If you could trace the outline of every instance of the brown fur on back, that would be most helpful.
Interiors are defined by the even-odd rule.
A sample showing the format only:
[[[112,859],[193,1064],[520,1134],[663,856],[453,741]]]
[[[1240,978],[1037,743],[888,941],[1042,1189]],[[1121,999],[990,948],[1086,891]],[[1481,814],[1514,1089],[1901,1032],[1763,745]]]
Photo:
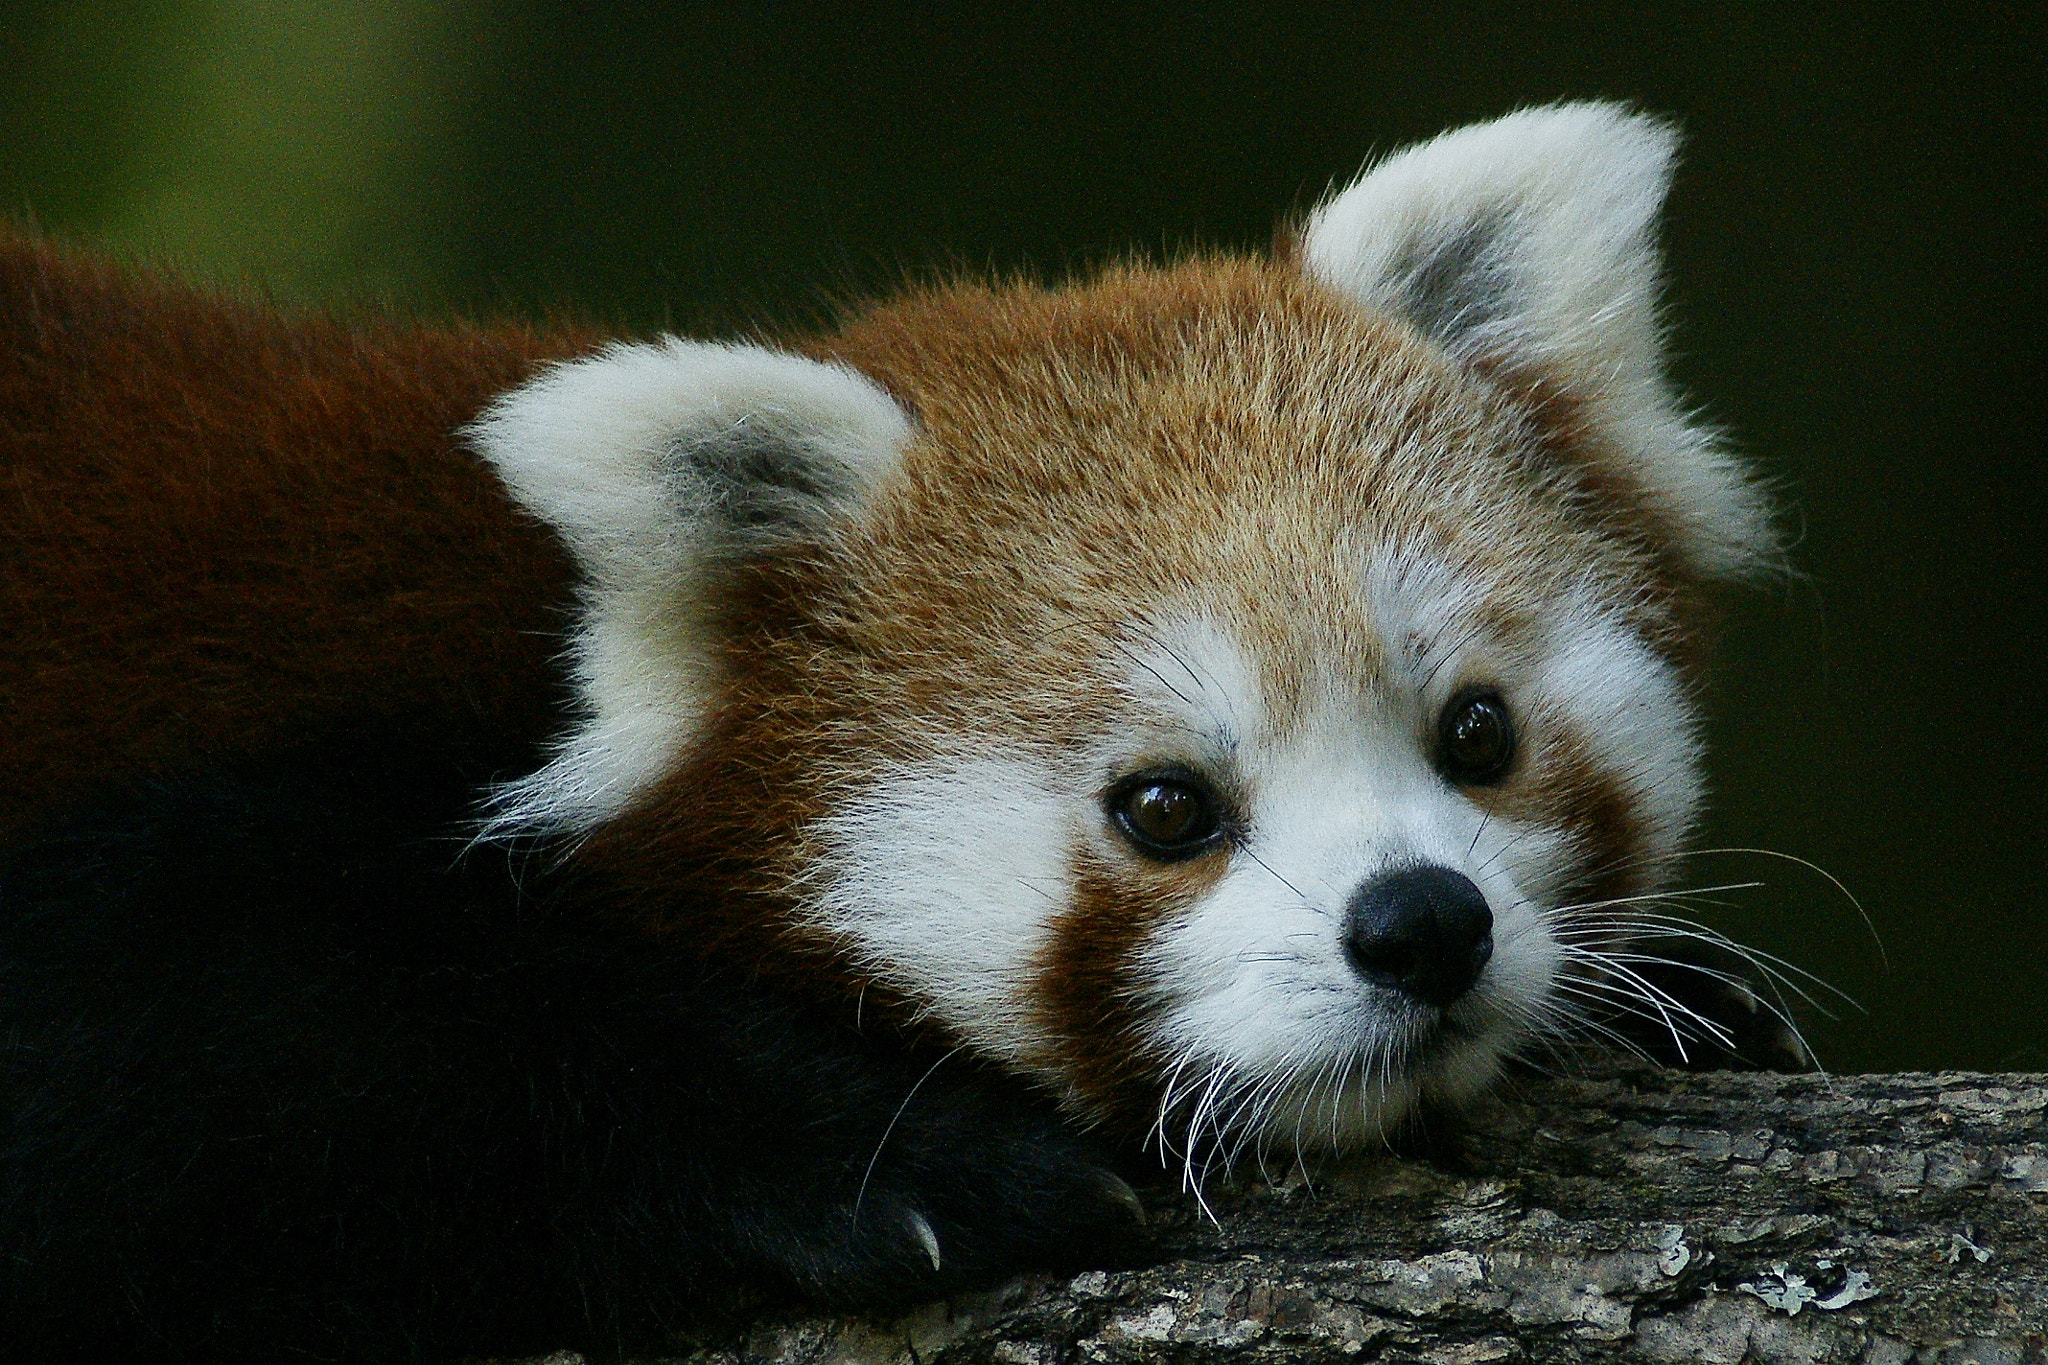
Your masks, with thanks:
[[[551,533],[514,511],[489,471],[453,434],[494,393],[523,380],[540,360],[589,349],[589,335],[516,326],[432,328],[297,318],[116,268],[16,232],[0,236],[0,773],[0,833],[120,772],[150,769],[196,753],[287,743],[330,719],[370,713],[468,719],[483,733],[541,737],[558,687],[549,664],[566,617],[570,568]]]

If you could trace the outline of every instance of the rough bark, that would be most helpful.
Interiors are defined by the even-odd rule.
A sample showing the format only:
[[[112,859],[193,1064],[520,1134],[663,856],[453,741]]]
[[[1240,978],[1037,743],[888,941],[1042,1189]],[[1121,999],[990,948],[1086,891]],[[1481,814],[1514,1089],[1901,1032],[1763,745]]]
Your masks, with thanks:
[[[1473,1124],[1452,1164],[1381,1157],[1321,1172],[1212,1183],[1205,1194],[1213,1219],[1171,1184],[1150,1192],[1160,1260],[1149,1268],[1023,1282],[887,1324],[849,1320],[781,1321],[696,1353],[694,1365],[1051,1364],[1058,1362],[1363,1361],[2048,1362],[2048,1075],[1911,1074],[1824,1078],[1619,1070],[1589,1077],[1520,1084]]]

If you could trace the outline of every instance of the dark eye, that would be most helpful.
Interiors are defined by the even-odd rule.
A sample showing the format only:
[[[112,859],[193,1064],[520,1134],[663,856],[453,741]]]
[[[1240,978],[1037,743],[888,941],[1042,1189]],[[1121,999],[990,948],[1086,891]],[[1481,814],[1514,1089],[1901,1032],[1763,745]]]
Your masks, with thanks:
[[[1176,774],[1149,774],[1128,779],[1109,792],[1106,805],[1113,822],[1141,853],[1158,861],[1176,861],[1195,856],[1213,845],[1224,830],[1216,800],[1200,780]]]
[[[1460,693],[1445,709],[1439,723],[1439,767],[1451,781],[1461,785],[1486,785],[1504,777],[1514,761],[1516,749],[1515,735],[1507,705],[1498,692],[1488,689]]]

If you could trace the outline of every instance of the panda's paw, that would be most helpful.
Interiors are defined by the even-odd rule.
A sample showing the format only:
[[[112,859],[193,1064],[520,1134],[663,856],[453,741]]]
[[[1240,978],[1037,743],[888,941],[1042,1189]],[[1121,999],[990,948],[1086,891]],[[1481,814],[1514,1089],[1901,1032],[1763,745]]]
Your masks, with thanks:
[[[1135,1251],[1149,1220],[1141,1198],[1126,1180],[1107,1168],[1082,1166],[1075,1169],[1074,1188],[1029,1207],[1004,1207],[1000,1198],[990,1202],[972,1218],[942,1217],[949,1236],[943,1240],[931,1216],[919,1207],[907,1207],[900,1213],[904,1231],[937,1276],[977,1278],[1025,1269],[1062,1269],[1121,1260],[1112,1250]]]
[[[1075,1164],[1058,1173],[1042,1168],[1017,1170],[1014,1182],[992,1181],[976,1191],[942,1178],[923,1190],[871,1192],[844,1222],[848,1233],[844,1255],[833,1257],[836,1284],[820,1285],[823,1298],[866,1308],[908,1305],[992,1285],[1020,1273],[1074,1271],[1131,1264],[1141,1256],[1147,1219],[1142,1203],[1132,1187],[1113,1171],[1095,1165]]]
[[[1021,1273],[1068,1271],[1131,1264],[1142,1258],[1147,1218],[1141,1199],[1101,1152],[1050,1112],[969,1113],[948,1105],[943,1112],[902,1118],[874,1154],[838,1215],[814,1223],[812,1235],[784,1249],[784,1261],[807,1298],[871,1311],[906,1306],[988,1286]]]

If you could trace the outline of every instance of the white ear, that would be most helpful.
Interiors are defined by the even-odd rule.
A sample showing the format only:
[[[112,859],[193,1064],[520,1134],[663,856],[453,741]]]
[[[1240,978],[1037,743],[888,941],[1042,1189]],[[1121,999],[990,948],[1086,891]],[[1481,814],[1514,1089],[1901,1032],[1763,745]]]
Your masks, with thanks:
[[[671,768],[695,729],[716,679],[706,592],[722,565],[817,533],[893,467],[912,426],[900,407],[873,383],[852,369],[755,347],[669,340],[651,344],[616,344],[594,357],[556,366],[492,403],[466,433],[521,504],[559,531],[584,572],[584,611],[571,645],[574,678],[585,715],[544,769],[498,790],[488,828],[492,834],[587,830],[613,815]]]
[[[1676,134],[1664,123],[1603,103],[1574,103],[1527,110],[1452,132],[1390,156],[1314,212],[1304,238],[1304,264],[1310,273],[1346,294],[1407,318],[1456,357],[1516,385],[1539,385],[1568,397],[1591,426],[1596,445],[1656,505],[1690,568],[1707,576],[1735,576],[1756,570],[1772,552],[1774,540],[1764,495],[1710,433],[1690,421],[1664,378],[1658,295],[1661,269],[1654,226],[1667,190],[1676,148]]]

